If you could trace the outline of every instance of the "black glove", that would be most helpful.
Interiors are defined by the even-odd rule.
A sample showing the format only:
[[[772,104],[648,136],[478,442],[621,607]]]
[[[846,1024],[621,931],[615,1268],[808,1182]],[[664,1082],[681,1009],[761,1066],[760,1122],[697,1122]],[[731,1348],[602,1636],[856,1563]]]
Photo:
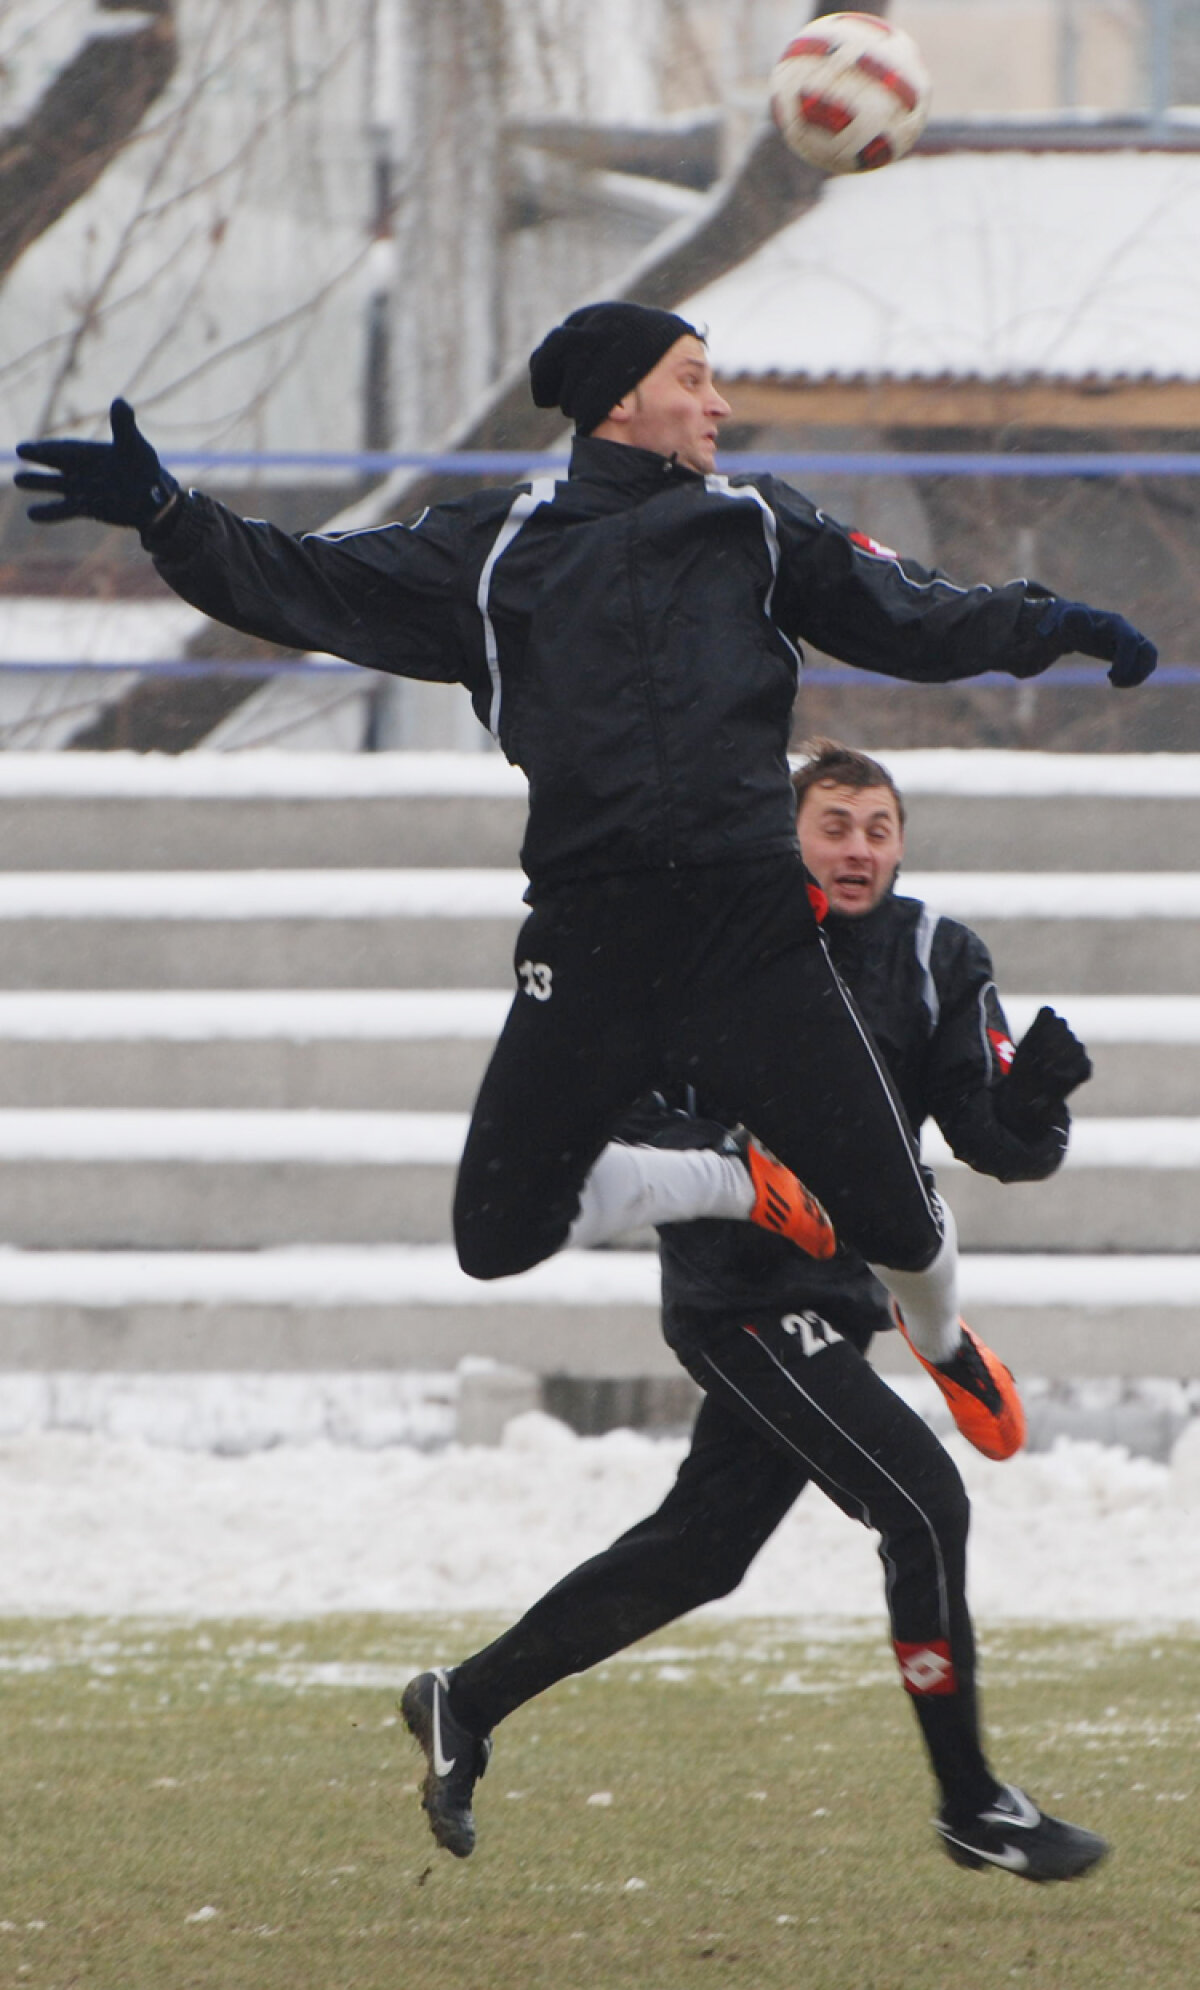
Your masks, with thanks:
[[[19,472],[14,481],[21,490],[40,492],[50,501],[29,506],[28,517],[38,523],[54,523],[82,516],[143,531],[160,522],[178,501],[179,485],[161,464],[153,448],[137,429],[133,409],[119,397],[111,404],[112,443],[69,440],[47,440],[18,444],[18,457],[45,466],[53,475]]]
[[[1082,1043],[1076,1038],[1066,1021],[1048,1006],[1043,1006],[1017,1047],[1010,1066],[996,1093],[996,1114],[1002,1123],[1020,1138],[1035,1141],[1048,1132],[1068,1095],[1092,1075],[1093,1065]]]
[[[1157,651],[1155,645],[1121,615],[1092,608],[1082,603],[1055,599],[1050,601],[1036,626],[1036,635],[1055,644],[1055,656],[1077,652],[1110,662],[1109,681],[1115,688],[1131,688],[1144,682],[1157,666]]]

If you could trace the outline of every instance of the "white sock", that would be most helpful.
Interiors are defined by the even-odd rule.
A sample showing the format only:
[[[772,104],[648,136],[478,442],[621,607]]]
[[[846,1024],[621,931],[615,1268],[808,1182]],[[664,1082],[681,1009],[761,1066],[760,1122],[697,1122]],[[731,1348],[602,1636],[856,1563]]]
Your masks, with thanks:
[[[925,1359],[937,1365],[951,1359],[960,1346],[962,1335],[957,1283],[958,1254],[956,1225],[950,1207],[938,1196],[944,1224],[944,1241],[934,1261],[922,1272],[904,1272],[880,1265],[870,1266],[898,1304],[912,1345]]]
[[[747,1168],[737,1157],[706,1149],[676,1151],[611,1143],[600,1154],[581,1190],[580,1210],[565,1241],[569,1247],[592,1247],[627,1231],[668,1222],[713,1218],[747,1220],[754,1203],[754,1189]]]

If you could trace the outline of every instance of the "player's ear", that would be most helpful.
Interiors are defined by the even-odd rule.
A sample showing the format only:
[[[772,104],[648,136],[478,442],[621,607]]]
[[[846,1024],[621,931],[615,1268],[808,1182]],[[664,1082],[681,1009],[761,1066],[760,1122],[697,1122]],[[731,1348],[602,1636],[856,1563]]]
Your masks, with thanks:
[[[633,418],[638,406],[638,394],[635,387],[610,409],[605,419],[609,422],[625,425]]]

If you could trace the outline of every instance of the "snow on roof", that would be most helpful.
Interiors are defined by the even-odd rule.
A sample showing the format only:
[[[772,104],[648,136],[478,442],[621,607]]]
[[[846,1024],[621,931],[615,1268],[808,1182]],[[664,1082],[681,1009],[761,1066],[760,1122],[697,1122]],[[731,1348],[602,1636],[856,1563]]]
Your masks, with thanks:
[[[706,326],[715,363],[726,381],[746,376],[940,378],[1200,378],[1200,155],[1172,153],[1041,154],[1005,152],[914,157],[882,172],[829,181],[817,206],[782,230],[739,266],[680,305],[685,317]]]

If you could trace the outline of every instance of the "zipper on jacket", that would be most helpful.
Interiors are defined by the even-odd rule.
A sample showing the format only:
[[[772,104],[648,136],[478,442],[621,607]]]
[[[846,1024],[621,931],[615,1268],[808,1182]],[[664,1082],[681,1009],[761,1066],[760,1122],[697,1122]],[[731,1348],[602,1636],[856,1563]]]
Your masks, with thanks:
[[[652,671],[648,657],[635,562],[636,530],[636,507],[627,512],[627,561],[632,617],[638,660],[645,692],[655,756],[658,768],[663,813],[666,821],[666,868],[676,868],[676,830],[668,777],[668,762],[662,718]]]

